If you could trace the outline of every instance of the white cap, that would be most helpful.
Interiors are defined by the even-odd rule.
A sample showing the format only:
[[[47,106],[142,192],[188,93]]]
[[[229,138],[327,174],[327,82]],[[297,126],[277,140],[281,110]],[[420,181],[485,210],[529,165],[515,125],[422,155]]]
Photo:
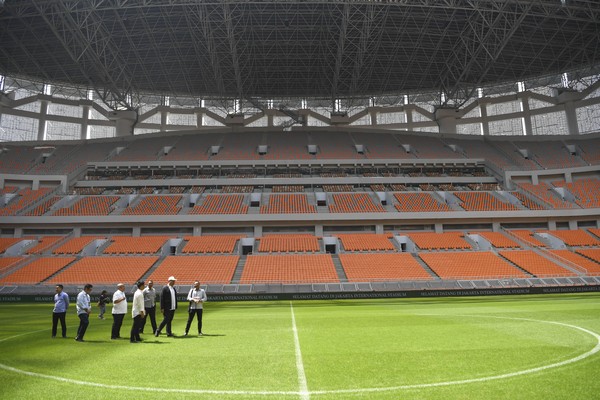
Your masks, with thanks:
[[[168,279],[168,281],[176,281],[176,278],[174,276],[170,276]]]

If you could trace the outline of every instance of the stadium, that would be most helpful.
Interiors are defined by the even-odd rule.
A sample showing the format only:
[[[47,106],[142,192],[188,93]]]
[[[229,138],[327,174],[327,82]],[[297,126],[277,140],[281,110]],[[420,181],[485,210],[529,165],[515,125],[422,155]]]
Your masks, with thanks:
[[[0,0],[0,379],[9,398],[41,397],[84,396],[90,398],[127,398],[141,393],[148,398],[416,398],[590,399],[598,395],[600,364],[600,103],[600,3],[586,0],[365,0],[277,1],[263,0]],[[110,323],[92,318],[86,344],[49,339],[49,315],[56,284],[62,284],[73,302],[86,283],[94,284],[92,299],[124,282],[132,289],[136,281],[153,280],[159,289],[174,275],[180,306],[173,323],[181,334],[190,285],[198,279],[208,295],[205,337],[148,338],[139,346],[108,341]],[[141,351],[174,361],[148,371],[133,364]],[[116,374],[112,367],[123,356],[128,371]],[[78,323],[72,309],[68,316],[70,338]]]

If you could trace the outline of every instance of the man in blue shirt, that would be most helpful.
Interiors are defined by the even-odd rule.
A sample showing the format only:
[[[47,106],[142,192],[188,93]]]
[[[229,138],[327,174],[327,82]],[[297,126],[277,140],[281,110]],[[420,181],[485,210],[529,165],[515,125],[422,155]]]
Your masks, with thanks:
[[[79,342],[84,342],[83,338],[89,324],[89,315],[91,312],[91,305],[90,298],[89,294],[91,293],[93,286],[90,284],[86,284],[83,291],[78,294],[76,304],[77,313],[80,320],[80,323],[75,340]]]
[[[60,284],[55,287],[56,294],[54,296],[54,305],[52,321],[52,338],[56,338],[58,321],[60,321],[62,330],[62,337],[66,339],[66,315],[67,309],[69,305],[69,297],[63,290],[63,285]]]

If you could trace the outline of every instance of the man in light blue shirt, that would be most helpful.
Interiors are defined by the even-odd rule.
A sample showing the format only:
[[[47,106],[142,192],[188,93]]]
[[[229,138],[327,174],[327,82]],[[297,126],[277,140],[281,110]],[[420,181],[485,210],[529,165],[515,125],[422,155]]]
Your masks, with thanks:
[[[58,321],[60,321],[62,330],[62,337],[66,339],[66,315],[67,309],[69,305],[69,297],[63,290],[63,285],[60,284],[55,286],[54,305],[52,323],[52,338],[56,338]]]
[[[77,313],[80,320],[80,323],[75,340],[79,342],[84,342],[83,338],[89,324],[89,315],[91,312],[90,294],[92,290],[93,286],[90,284],[86,284],[83,291],[78,294],[76,304]]]

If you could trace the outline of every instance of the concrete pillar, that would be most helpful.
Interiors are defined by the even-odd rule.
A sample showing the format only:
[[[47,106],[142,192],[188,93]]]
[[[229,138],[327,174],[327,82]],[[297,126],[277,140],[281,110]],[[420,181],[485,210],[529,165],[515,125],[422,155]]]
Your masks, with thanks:
[[[45,138],[47,120],[45,119],[47,118],[48,106],[49,102],[46,100],[41,100],[40,103],[40,107],[39,120],[37,140],[42,142]]]
[[[201,236],[202,234],[202,227],[198,226],[194,226],[196,227],[193,227],[193,231],[192,235],[195,236]]]
[[[83,140],[87,139],[88,137],[89,124],[90,106],[86,105],[82,106],[83,111],[82,122],[81,126],[80,139]]]
[[[202,111],[198,111],[196,112],[197,120],[197,125],[195,125],[199,128],[203,126],[204,124],[204,114]]]
[[[557,98],[560,104],[563,104],[567,123],[567,127],[569,135],[580,135],[578,124],[575,103],[580,101],[582,98],[581,92],[568,90],[561,93],[557,93]]]
[[[454,108],[439,108],[434,112],[436,122],[438,125],[440,133],[457,134],[457,120],[458,110]]]
[[[83,230],[79,227],[75,227],[74,229],[73,227],[73,236],[76,237],[81,237],[82,231]]]
[[[568,221],[570,230],[574,230],[578,229],[578,225],[576,220],[570,220],[571,221]]]
[[[263,227],[261,226],[254,226],[254,237],[257,238],[262,237],[262,231]]]
[[[315,236],[320,237],[322,237],[324,232],[323,225],[315,225]]]
[[[15,238],[19,238],[23,237],[23,228],[15,228],[14,231],[14,236]]]
[[[556,221],[548,221],[548,230],[556,230]]]
[[[375,110],[370,109],[369,112],[370,118],[370,122],[372,126],[374,126],[378,125],[378,118],[379,112]]]
[[[437,223],[434,225],[435,233],[443,233],[443,224],[441,223]]]
[[[566,184],[567,183],[572,183],[573,181],[572,177],[572,173],[570,172],[565,172],[564,176]]]
[[[482,122],[482,130],[483,136],[488,136],[490,135],[489,128],[489,123],[487,114],[486,103],[481,103],[481,101],[479,105],[480,109],[480,113]]]
[[[133,136],[134,132],[134,125],[137,120],[137,111],[111,111],[108,115],[108,119],[115,122],[116,132],[116,137]]]
[[[162,110],[160,111],[161,119],[161,124],[160,131],[162,132],[166,132],[167,130],[168,116],[169,112],[166,110]]]
[[[140,237],[141,235],[141,227],[133,227],[132,232],[132,237]]]
[[[500,232],[501,230],[501,224],[498,222],[493,222],[492,225],[492,231],[495,232]]]
[[[413,121],[412,114],[413,110],[410,108],[406,109],[405,110],[406,120],[407,130],[409,131],[413,130]]]
[[[533,135],[533,131],[531,119],[531,114],[528,101],[528,96],[523,96],[525,97],[521,98],[523,121],[523,127],[525,131],[522,133],[525,135]]]
[[[384,232],[384,230],[383,225],[379,224],[378,224],[376,225],[375,226],[375,233],[378,234],[383,234]]]

